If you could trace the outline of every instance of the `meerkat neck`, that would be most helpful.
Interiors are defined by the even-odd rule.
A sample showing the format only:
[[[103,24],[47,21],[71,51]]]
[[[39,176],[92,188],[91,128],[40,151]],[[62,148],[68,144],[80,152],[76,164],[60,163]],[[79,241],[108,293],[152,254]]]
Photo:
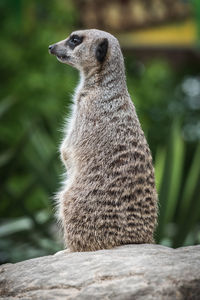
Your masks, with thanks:
[[[128,90],[127,89],[125,74],[124,68],[123,64],[121,68],[120,69],[118,65],[116,66],[111,64],[109,67],[109,65],[101,67],[95,68],[87,72],[80,72],[80,76],[81,80],[80,79],[79,89],[88,90],[95,89],[95,90],[99,89],[102,93],[103,89],[105,91],[113,90],[117,88],[118,92],[120,89],[123,93]]]

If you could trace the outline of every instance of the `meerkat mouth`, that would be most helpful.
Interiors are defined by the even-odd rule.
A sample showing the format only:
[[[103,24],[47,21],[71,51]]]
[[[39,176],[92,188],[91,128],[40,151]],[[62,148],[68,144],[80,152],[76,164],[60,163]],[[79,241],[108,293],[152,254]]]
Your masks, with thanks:
[[[69,59],[70,57],[66,55],[56,55],[57,59],[62,62]]]

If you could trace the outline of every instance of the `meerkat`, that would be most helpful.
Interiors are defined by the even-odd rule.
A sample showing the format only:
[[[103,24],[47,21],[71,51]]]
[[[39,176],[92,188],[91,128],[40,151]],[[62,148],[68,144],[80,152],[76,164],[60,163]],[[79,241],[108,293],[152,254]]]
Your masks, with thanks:
[[[123,56],[117,39],[112,35],[106,32],[94,29],[73,32],[68,38],[49,46],[49,52],[57,57],[59,61],[77,68],[80,72],[80,82],[75,92],[71,114],[65,132],[65,136],[60,148],[61,158],[67,170],[66,180],[57,196],[58,206],[58,214],[62,224],[65,244],[69,251],[92,251],[111,248],[125,244],[144,243],[154,243],[153,235],[157,222],[157,197],[151,153],[137,116],[135,108],[127,89]]]

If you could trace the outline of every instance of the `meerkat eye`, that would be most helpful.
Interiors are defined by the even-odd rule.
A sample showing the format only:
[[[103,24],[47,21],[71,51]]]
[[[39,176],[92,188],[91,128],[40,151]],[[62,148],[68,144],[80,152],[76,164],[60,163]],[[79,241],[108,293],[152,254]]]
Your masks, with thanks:
[[[82,43],[83,39],[84,38],[77,35],[72,35],[67,42],[67,43],[71,49],[73,49],[77,46]]]
[[[70,42],[71,42],[75,44],[79,43],[80,41],[80,37],[78,36],[73,36],[70,38]]]

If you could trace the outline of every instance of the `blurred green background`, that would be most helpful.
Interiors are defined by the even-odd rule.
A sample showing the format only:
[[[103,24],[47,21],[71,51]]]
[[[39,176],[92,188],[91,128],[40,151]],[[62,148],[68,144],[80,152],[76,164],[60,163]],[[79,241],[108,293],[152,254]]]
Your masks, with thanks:
[[[1,85],[0,96],[0,263],[13,262],[53,253],[63,248],[62,241],[54,216],[54,193],[58,190],[64,169],[59,158],[58,146],[62,138],[61,128],[68,113],[72,94],[78,80],[78,72],[70,67],[59,63],[56,59],[48,54],[48,45],[65,38],[74,30],[81,28],[97,28],[109,31],[119,38],[125,58],[128,88],[134,102],[153,155],[156,175],[156,182],[159,195],[159,224],[156,234],[157,242],[167,246],[176,247],[200,243],[200,48],[200,5],[198,0],[190,1],[153,0],[149,1],[128,0],[124,1],[85,1],[45,0],[41,1],[31,0],[0,0],[1,47],[0,56],[1,61],[0,66]]]

